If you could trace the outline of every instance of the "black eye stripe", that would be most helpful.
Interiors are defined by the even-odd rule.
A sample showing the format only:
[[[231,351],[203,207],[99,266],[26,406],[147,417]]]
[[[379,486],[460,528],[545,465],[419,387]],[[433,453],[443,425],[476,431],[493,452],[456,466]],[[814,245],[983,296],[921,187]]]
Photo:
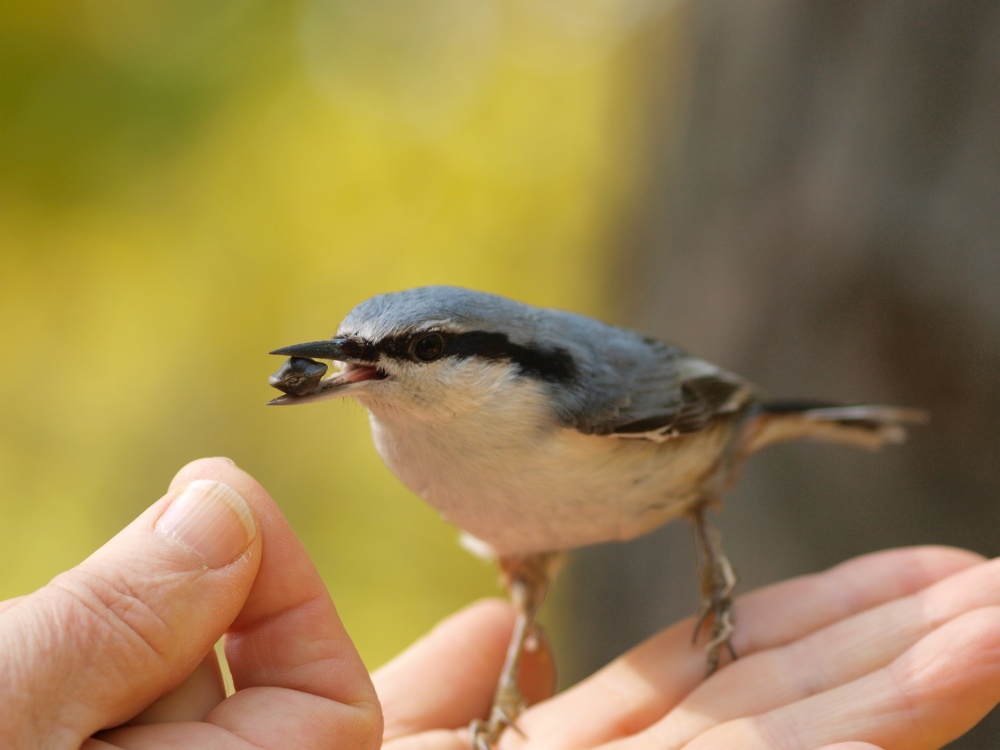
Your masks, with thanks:
[[[440,331],[445,340],[442,356],[462,359],[474,357],[497,361],[510,361],[517,365],[521,372],[552,382],[567,382],[575,377],[577,369],[570,352],[558,347],[546,348],[537,346],[516,344],[510,341],[506,334],[486,331],[470,331],[455,333]],[[413,334],[383,338],[375,346],[379,352],[396,359],[414,360],[410,353],[414,340]],[[417,337],[423,337],[427,332],[421,332]]]

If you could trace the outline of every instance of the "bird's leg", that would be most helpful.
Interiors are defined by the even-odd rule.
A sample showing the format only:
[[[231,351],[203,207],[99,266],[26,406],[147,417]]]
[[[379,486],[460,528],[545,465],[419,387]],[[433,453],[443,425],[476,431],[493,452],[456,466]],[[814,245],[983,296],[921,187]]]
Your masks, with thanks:
[[[536,623],[536,614],[545,598],[550,580],[562,558],[562,553],[543,553],[522,557],[501,558],[500,563],[502,579],[518,612],[518,616],[498,683],[488,719],[474,721],[471,728],[473,750],[492,750],[505,729],[509,727],[520,733],[515,721],[525,706],[525,701],[519,687],[521,657],[524,652],[538,648],[540,626]]]
[[[732,592],[736,583],[736,577],[729,561],[722,551],[720,534],[707,517],[708,503],[703,501],[691,512],[691,519],[693,523],[696,561],[699,569],[702,599],[699,609],[693,639],[696,642],[705,625],[711,621],[710,639],[706,647],[707,655],[707,677],[718,669],[721,651],[724,646],[733,659],[737,657],[730,641],[734,627]]]

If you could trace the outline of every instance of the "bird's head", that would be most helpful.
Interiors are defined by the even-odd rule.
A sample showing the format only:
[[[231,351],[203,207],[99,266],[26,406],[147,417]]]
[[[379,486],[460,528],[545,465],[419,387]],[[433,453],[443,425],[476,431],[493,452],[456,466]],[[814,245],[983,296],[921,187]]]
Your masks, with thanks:
[[[538,393],[543,386],[570,382],[578,375],[574,357],[547,328],[544,311],[498,296],[455,287],[433,286],[380,295],[361,303],[350,312],[332,338],[277,349],[272,354],[291,357],[270,379],[270,384],[285,393],[271,404],[297,404],[351,395],[375,413],[386,408],[432,419],[463,412],[529,390]],[[339,370],[325,378],[327,367],[315,360],[331,360],[340,364]]]

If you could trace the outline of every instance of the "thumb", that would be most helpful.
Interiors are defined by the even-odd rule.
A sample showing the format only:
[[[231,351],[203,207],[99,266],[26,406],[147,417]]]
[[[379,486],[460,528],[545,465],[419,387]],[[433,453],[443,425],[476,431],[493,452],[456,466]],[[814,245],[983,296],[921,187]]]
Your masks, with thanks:
[[[178,684],[196,668],[239,611],[252,584],[260,559],[260,536],[249,504],[235,488],[219,481],[199,479],[175,487],[87,560],[0,612],[0,683],[6,687],[0,707],[0,747],[76,747],[97,730],[122,723]]]

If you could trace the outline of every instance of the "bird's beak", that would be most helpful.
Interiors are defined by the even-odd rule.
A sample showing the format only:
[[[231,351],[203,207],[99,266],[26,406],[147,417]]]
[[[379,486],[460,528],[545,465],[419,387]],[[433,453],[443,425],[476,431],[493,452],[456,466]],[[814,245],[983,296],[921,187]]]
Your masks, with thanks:
[[[382,379],[386,375],[373,364],[377,357],[371,345],[351,338],[333,338],[327,340],[298,344],[274,350],[271,354],[290,357],[269,379],[269,384],[285,394],[268,402],[269,405],[299,404],[349,395],[360,388],[367,381]],[[328,367],[315,359],[333,360],[344,363],[343,369],[331,376],[323,379]]]

